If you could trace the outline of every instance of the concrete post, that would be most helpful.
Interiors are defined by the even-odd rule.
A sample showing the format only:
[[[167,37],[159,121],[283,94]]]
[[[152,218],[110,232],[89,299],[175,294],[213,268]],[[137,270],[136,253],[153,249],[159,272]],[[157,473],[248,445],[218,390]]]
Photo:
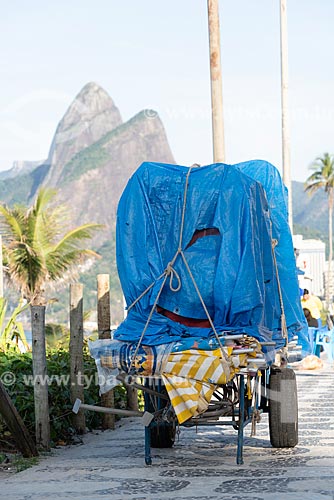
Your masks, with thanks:
[[[281,109],[282,131],[282,159],[283,181],[288,190],[288,203],[289,225],[292,233],[293,229],[292,197],[291,169],[290,166],[290,135],[288,109],[288,53],[287,30],[287,17],[286,0],[280,0],[280,42],[281,64]]]
[[[213,155],[215,163],[225,162],[224,128],[223,119],[222,75],[221,70],[220,45],[219,10],[219,0],[207,0],[208,12],[209,42],[210,64],[211,90],[212,126],[213,144]]]

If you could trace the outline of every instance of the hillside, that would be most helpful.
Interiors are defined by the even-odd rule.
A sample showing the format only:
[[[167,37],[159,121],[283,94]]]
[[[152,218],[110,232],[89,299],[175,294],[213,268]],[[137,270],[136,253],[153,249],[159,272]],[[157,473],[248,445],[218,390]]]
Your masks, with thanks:
[[[328,213],[327,196],[323,189],[318,191],[318,192],[311,196],[304,191],[304,184],[300,182],[292,182],[293,200],[293,216],[294,226],[296,226],[303,229],[304,233],[316,232],[320,238],[320,236],[327,238],[328,224]]]

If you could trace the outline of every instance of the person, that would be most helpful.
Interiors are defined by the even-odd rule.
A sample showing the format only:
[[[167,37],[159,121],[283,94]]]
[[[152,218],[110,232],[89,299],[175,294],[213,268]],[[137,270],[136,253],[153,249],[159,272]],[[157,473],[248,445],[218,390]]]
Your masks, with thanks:
[[[321,301],[317,296],[311,295],[307,289],[304,289],[303,293],[303,297],[301,298],[301,302],[303,309],[308,309],[310,313],[311,317],[315,318],[318,321],[318,325],[320,328],[321,324],[321,319],[322,303]]]
[[[307,308],[303,308],[303,311],[309,327],[313,327],[318,328],[318,320],[314,318],[311,314],[310,310]]]

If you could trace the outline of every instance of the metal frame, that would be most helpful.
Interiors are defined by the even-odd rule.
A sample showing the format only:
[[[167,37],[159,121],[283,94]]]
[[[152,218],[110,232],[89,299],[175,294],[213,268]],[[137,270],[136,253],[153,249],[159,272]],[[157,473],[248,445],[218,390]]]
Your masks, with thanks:
[[[263,396],[262,385],[266,386],[269,371],[269,367],[261,371],[261,378],[256,374],[251,375],[252,387],[250,404],[247,408],[245,404],[246,396],[245,388],[246,384],[246,379],[245,374],[237,374],[231,381],[237,389],[237,404],[226,399],[221,399],[220,404],[227,403],[227,407],[219,411],[216,407],[220,405],[216,401],[211,402],[207,411],[197,417],[194,417],[179,426],[183,427],[216,426],[231,426],[237,430],[237,453],[236,460],[237,464],[243,464],[244,428],[250,423],[256,424],[255,416],[267,411],[267,406],[260,407],[261,400],[259,396]],[[159,425],[157,419],[153,418],[149,425],[145,426],[145,461],[146,465],[152,465],[151,446],[151,431],[153,427]],[[158,390],[155,394],[158,398],[158,406],[156,414],[160,413],[162,406],[162,401],[159,401],[159,385]],[[145,403],[145,410],[149,410],[147,403],[149,395],[144,393]],[[228,384],[218,387],[227,391]],[[161,379],[158,383],[162,388]],[[259,386],[261,382],[261,389],[259,392]],[[262,377],[266,377],[263,382]],[[235,382],[237,378],[237,387]],[[144,391],[147,389],[143,386]]]

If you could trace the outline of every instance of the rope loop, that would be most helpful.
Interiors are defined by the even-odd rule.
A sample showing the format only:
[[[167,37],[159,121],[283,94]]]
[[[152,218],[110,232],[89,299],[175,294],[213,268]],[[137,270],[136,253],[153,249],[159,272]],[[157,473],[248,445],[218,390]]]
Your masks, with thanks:
[[[272,241],[272,249],[274,249],[278,244],[278,240],[273,238]]]
[[[169,283],[170,290],[174,292],[178,292],[181,288],[182,285],[180,277],[176,270],[174,268],[172,264],[172,262],[169,262],[166,268],[165,272],[166,276],[170,276]],[[174,288],[173,284],[174,276],[177,281],[177,283],[178,283],[176,288]]]

